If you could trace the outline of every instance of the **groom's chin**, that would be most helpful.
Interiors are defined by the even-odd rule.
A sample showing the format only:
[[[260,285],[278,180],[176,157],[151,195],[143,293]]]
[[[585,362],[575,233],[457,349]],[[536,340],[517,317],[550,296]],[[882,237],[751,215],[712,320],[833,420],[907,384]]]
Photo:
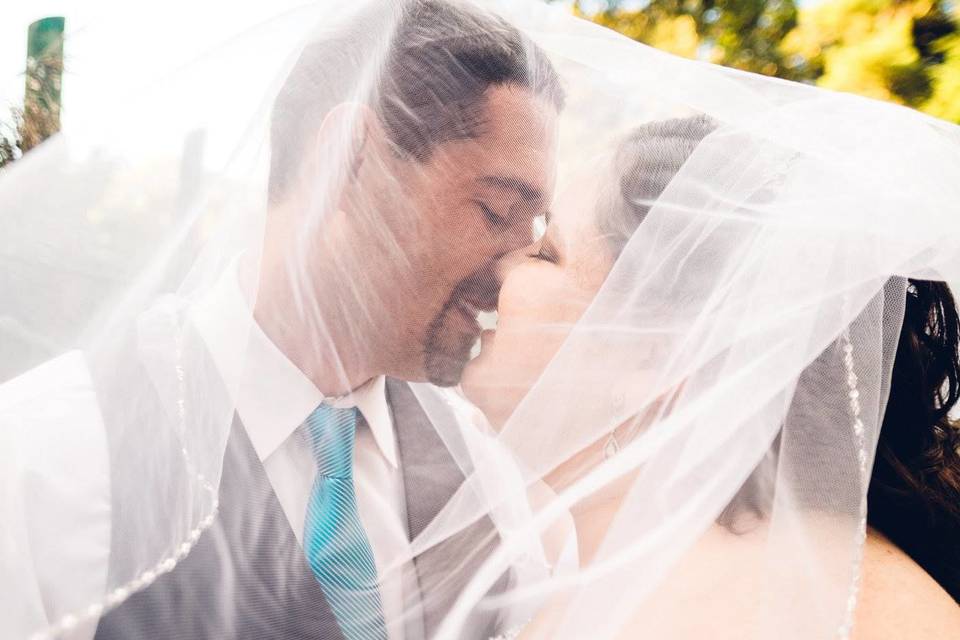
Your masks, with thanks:
[[[472,347],[479,340],[480,328],[476,320],[460,309],[459,305],[451,304],[433,322],[428,332],[424,350],[423,364],[427,379],[435,385],[446,387],[457,385],[470,358]]]
[[[426,376],[430,382],[438,386],[447,387],[458,385],[469,361],[472,347],[476,340],[476,336],[456,331],[447,332],[434,334],[434,339],[429,342],[424,353],[424,364]]]
[[[427,351],[425,358],[425,369],[428,380],[433,384],[443,387],[449,387],[457,385],[461,379],[465,368],[469,360],[469,347],[465,353],[453,355],[434,351]]]

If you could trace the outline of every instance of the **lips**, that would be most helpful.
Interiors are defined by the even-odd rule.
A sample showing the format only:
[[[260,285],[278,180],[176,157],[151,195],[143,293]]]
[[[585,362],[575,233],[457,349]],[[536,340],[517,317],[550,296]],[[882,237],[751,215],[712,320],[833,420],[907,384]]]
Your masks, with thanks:
[[[464,344],[468,351],[476,346],[475,342],[484,328],[480,323],[478,316],[484,313],[492,312],[497,309],[499,293],[499,283],[494,275],[490,273],[480,273],[462,282],[456,289],[451,297],[452,303],[451,310],[455,309],[463,319],[463,323],[457,322],[457,329],[461,334]]]
[[[458,301],[458,303],[462,311],[470,318],[475,319],[483,309],[476,303],[467,299],[462,299]]]
[[[476,335],[482,330],[477,319],[478,312],[476,308],[471,305],[459,300],[455,305],[456,310],[463,319],[462,331],[467,334]]]
[[[496,330],[488,329],[481,332],[480,337],[480,349],[482,350],[488,347],[495,337],[496,335]]]
[[[479,298],[465,295],[458,298],[457,305],[460,310],[469,320],[471,326],[475,328],[474,333],[479,333],[481,328],[477,319],[481,313],[494,311],[497,307],[497,301],[495,296],[481,297]]]
[[[463,296],[459,299],[461,305],[466,309],[472,311],[475,316],[482,312],[491,312],[497,309],[497,298],[494,294],[490,296],[483,296],[479,297]]]

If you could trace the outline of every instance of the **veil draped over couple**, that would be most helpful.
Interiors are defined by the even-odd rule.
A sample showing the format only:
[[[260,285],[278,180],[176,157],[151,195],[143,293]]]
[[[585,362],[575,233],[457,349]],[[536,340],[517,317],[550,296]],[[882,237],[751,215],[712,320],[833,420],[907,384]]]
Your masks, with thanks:
[[[118,81],[118,99],[0,172],[0,622],[3,638],[316,638],[333,640],[667,638],[943,638],[960,636],[960,437],[949,416],[960,394],[957,309],[947,282],[960,280],[960,128],[904,108],[674,57],[533,0],[374,0],[296,5],[241,19],[227,6],[206,29],[187,29],[191,8],[164,3],[136,20],[143,26],[163,15],[185,22],[180,37],[156,28],[138,32],[132,62],[173,46],[168,66]],[[118,8],[77,36],[109,43],[131,19]]]

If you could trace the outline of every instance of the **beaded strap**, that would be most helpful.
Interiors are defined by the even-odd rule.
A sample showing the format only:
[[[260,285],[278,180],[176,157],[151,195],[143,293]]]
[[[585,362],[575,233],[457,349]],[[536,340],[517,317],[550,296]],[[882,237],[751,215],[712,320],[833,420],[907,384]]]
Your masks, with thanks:
[[[530,620],[508,629],[506,632],[490,638],[489,640],[517,640],[522,632],[530,624]]]
[[[30,636],[30,640],[52,640],[72,631],[80,624],[98,619],[127,600],[133,594],[149,586],[160,576],[173,570],[192,550],[202,535],[213,523],[218,513],[219,503],[217,490],[201,472],[197,471],[187,448],[183,445],[181,452],[188,471],[200,484],[210,498],[209,511],[174,549],[171,553],[127,582],[115,588],[105,595],[102,601],[91,604],[82,610],[66,614],[45,629],[37,632]],[[178,385],[177,412],[181,434],[186,433],[185,380],[185,372],[182,363],[182,344],[178,333],[176,341],[176,363],[175,368]]]
[[[837,632],[837,636],[842,640],[849,640],[852,631],[855,613],[861,586],[861,580],[863,547],[866,540],[867,512],[867,493],[866,488],[869,482],[868,454],[866,448],[864,423],[861,418],[861,407],[859,397],[858,382],[853,355],[854,349],[850,338],[849,327],[841,335],[841,341],[846,378],[848,400],[857,455],[858,466],[861,483],[861,496],[859,506],[859,516],[855,541],[857,546],[854,556],[853,567],[853,575],[850,586],[844,619]]]

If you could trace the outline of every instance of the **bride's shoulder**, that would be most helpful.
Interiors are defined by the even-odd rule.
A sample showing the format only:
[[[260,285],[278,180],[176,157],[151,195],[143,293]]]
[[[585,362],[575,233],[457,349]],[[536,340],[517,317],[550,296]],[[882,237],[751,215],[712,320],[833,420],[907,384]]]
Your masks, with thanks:
[[[913,638],[942,638],[947,629],[953,629],[960,635],[960,607],[944,589],[912,559],[889,540],[872,530],[868,535],[863,557],[863,577],[853,636],[855,640],[909,640]]]

